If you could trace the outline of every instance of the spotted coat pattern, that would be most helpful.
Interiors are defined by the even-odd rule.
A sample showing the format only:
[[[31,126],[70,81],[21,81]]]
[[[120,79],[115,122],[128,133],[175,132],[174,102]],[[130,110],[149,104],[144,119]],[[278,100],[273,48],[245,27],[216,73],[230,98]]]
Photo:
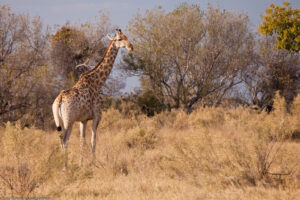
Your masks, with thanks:
[[[85,135],[86,125],[88,120],[93,120],[92,127],[92,136],[91,140],[92,146],[92,153],[95,154],[96,138],[96,133],[99,122],[101,118],[101,108],[103,100],[99,92],[111,72],[113,65],[120,47],[125,47],[129,50],[132,50],[132,46],[127,39],[125,35],[122,34],[120,29],[117,29],[116,36],[111,40],[101,61],[93,69],[82,74],[81,75],[77,83],[70,89],[61,91],[60,93],[53,103],[52,107],[54,118],[58,131],[62,130],[61,139],[62,148],[66,149],[68,140],[70,136],[74,122],[79,121],[80,123],[81,146],[85,145]]]

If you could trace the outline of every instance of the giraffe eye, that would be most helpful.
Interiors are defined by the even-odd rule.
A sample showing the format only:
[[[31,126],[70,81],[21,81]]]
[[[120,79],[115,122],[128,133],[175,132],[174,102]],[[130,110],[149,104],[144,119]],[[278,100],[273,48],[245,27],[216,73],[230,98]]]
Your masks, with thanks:
[[[117,39],[117,41],[122,41],[121,37],[120,39]]]

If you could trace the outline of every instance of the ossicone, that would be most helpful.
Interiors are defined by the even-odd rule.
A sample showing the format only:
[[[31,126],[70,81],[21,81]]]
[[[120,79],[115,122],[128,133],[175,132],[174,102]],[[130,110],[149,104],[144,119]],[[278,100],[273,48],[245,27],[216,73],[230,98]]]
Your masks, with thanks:
[[[121,29],[116,29],[116,32],[120,34],[122,33]]]

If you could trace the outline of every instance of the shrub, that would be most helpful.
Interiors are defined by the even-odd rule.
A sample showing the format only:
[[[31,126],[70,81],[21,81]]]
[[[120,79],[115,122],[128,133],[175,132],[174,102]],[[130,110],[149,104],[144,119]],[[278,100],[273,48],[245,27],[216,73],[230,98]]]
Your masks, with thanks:
[[[146,150],[147,149],[153,149],[157,140],[157,137],[154,131],[155,130],[147,130],[137,127],[138,128],[131,129],[127,132],[125,141],[127,146],[130,148],[133,148],[138,147]]]
[[[29,196],[32,192],[39,187],[42,182],[41,183],[40,177],[36,176],[28,166],[27,163],[22,163],[15,166],[11,166],[7,165],[1,168],[0,169],[0,180],[1,184],[4,188],[4,195],[6,194],[15,195],[23,197],[25,197]]]

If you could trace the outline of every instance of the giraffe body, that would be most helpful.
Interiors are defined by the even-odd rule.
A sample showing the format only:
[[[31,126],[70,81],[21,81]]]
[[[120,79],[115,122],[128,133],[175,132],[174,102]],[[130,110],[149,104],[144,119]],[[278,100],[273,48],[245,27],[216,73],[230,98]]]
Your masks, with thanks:
[[[67,142],[70,136],[74,122],[79,121],[80,123],[81,146],[85,145],[85,135],[86,125],[88,120],[93,120],[92,127],[92,136],[91,140],[92,146],[92,153],[95,154],[96,138],[96,133],[99,122],[101,119],[101,108],[103,100],[100,94],[100,89],[105,82],[111,71],[118,52],[119,48],[126,47],[129,51],[133,50],[132,46],[120,29],[117,29],[116,35],[111,41],[101,61],[90,71],[83,73],[76,84],[70,89],[61,91],[61,92],[55,100],[52,107],[54,118],[58,131],[63,130],[61,137],[62,149],[67,149]]]

